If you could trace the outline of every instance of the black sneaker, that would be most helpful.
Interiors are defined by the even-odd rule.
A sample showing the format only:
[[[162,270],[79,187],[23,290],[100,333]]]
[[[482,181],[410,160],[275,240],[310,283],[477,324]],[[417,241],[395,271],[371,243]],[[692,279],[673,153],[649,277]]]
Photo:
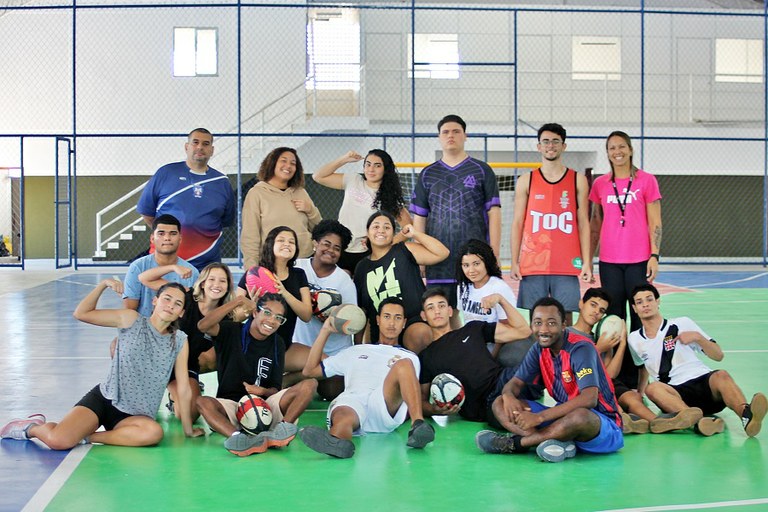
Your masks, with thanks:
[[[307,426],[299,430],[298,434],[303,443],[314,451],[332,456],[338,458],[350,458],[354,455],[355,447],[352,441],[334,437],[326,429],[315,426]]]
[[[754,437],[760,432],[763,419],[768,411],[768,400],[764,394],[760,393],[755,393],[750,404],[746,405],[742,415],[742,421],[745,432],[750,437]]]
[[[435,436],[434,428],[428,423],[421,419],[415,421],[408,434],[407,446],[419,449],[423,448],[434,440]]]
[[[482,430],[476,434],[476,444],[479,449],[486,453],[499,454],[524,453],[529,449],[520,445],[520,440],[523,438],[519,435],[513,434],[502,434],[489,430]]]

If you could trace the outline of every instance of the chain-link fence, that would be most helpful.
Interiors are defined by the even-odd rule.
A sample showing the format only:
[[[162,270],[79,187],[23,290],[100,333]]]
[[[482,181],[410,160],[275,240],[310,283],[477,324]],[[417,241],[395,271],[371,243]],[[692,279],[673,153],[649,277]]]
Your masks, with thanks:
[[[25,148],[26,209],[1,207],[0,230],[15,251],[13,226],[26,225],[27,258],[53,258],[55,254],[73,255],[80,265],[124,263],[147,249],[148,233],[134,208],[144,182],[164,163],[185,160],[186,132],[201,125],[215,134],[215,153],[209,165],[228,175],[240,204],[264,157],[274,146],[296,147],[308,174],[349,150],[387,149],[396,162],[431,162],[440,156],[435,123],[445,114],[458,113],[469,123],[467,148],[471,155],[493,162],[537,162],[541,157],[536,150],[535,130],[545,122],[559,122],[569,130],[564,163],[583,172],[606,173],[605,136],[616,128],[629,132],[635,140],[635,162],[658,177],[663,192],[664,261],[764,262],[766,253],[765,7],[745,0],[730,2],[727,8],[705,0],[649,1],[557,5],[533,1],[524,7],[504,4],[477,6],[378,3],[265,6],[218,5],[214,2],[155,3],[49,2],[8,2],[0,13],[0,36],[5,56],[0,83],[0,168],[21,168],[19,137],[34,135],[36,143]],[[55,136],[69,138],[73,148],[72,212],[61,201],[62,184],[56,181]],[[508,240],[517,169],[499,169],[503,217],[503,240]],[[336,217],[342,194],[307,180],[307,190],[325,217]],[[227,262],[238,261],[238,225],[224,231],[223,256]],[[10,205],[13,179],[6,169],[0,179],[3,205]],[[403,187],[410,192],[417,167],[401,167]],[[360,172],[361,166],[349,164],[344,172]]]

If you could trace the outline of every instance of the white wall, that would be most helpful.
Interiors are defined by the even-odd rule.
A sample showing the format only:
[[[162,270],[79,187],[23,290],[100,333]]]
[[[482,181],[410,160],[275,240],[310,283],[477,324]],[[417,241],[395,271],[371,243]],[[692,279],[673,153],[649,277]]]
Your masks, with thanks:
[[[88,139],[85,135],[105,133],[184,133],[201,125],[218,134],[237,130],[237,37],[236,10],[231,8],[170,8],[166,9],[84,9],[77,12],[77,131],[82,136],[78,141],[78,173],[83,174],[151,174],[165,162],[183,159],[183,138],[153,139]],[[0,42],[4,55],[0,77],[0,133],[66,133],[72,131],[72,27],[70,11],[15,11],[0,17]],[[242,108],[244,119],[255,114],[304,81],[306,9],[243,9],[242,33]],[[179,26],[218,27],[219,73],[214,77],[172,77],[173,28]],[[287,119],[303,118],[303,100],[299,114],[281,105],[282,111],[268,113],[273,124],[269,125],[258,115],[244,125],[244,130],[273,129]],[[30,165],[28,173],[52,173],[52,156],[46,150],[26,157],[41,160],[40,165]],[[222,140],[218,145],[220,166],[235,158],[237,149]],[[10,153],[0,156],[0,161],[19,157]],[[45,37],[39,37],[43,25]]]
[[[183,137],[91,139],[83,135],[103,133],[184,133],[196,126],[206,126],[218,135],[236,128],[237,116],[237,52],[235,8],[170,8],[156,9],[82,9],[77,17],[78,174],[151,174],[163,163],[183,159]],[[562,122],[572,134],[600,136],[622,126],[636,135],[640,109],[640,18],[637,14],[525,12],[518,16],[519,118],[535,126],[548,121]],[[761,18],[646,15],[646,135],[762,137],[763,84],[723,84],[714,82],[714,37],[763,38]],[[11,11],[0,17],[0,41],[5,57],[0,67],[0,133],[35,133],[68,132],[72,129],[72,68],[71,11]],[[306,69],[305,38],[306,8],[243,8],[242,107],[245,131],[306,131],[302,84]],[[372,132],[409,132],[411,107],[406,51],[410,20],[408,10],[363,9],[362,14],[365,110]],[[433,134],[435,121],[450,111],[464,115],[474,133],[511,134],[514,120],[511,66],[464,68],[460,81],[418,79],[416,92],[418,131]],[[430,10],[417,12],[417,32],[459,33],[460,54],[465,62],[510,62],[514,59],[511,12]],[[756,143],[647,142],[645,165],[656,172],[762,172],[762,148]],[[202,78],[172,78],[172,33],[175,25],[219,28],[219,76]],[[618,36],[622,41],[622,80],[606,84],[570,80],[571,39],[573,35]],[[51,143],[30,143],[26,156],[29,174],[51,174],[53,168]],[[246,148],[247,170],[253,172],[266,150],[279,144],[304,145],[308,139],[252,139]],[[342,141],[323,139],[302,149],[312,163],[325,161],[348,150]],[[230,173],[237,153],[232,139],[217,138],[213,165]],[[571,150],[596,154],[595,167],[603,166],[601,140],[572,140]],[[437,144],[435,139],[416,139],[416,160],[433,161]],[[15,141],[0,143],[0,165],[18,158]],[[391,141],[397,160],[411,159],[410,140]],[[494,150],[512,151],[513,143],[506,139],[489,143]],[[532,143],[520,141],[521,150],[532,149]],[[483,149],[479,141],[471,141],[473,151]],[[341,118],[336,129],[347,128]],[[759,123],[738,123],[755,118]]]
[[[533,123],[557,117],[567,123],[636,123],[640,121],[641,19],[640,14],[565,12],[521,12],[518,17],[518,43],[519,117]],[[714,38],[740,38],[763,39],[762,19],[758,17],[648,14],[645,18],[646,123],[687,123],[693,120],[718,121],[762,120],[763,84],[727,84],[714,82]],[[406,44],[410,23],[408,11],[363,11],[361,17],[365,38],[364,55],[367,111],[370,116],[390,121],[408,120],[410,115],[410,81],[407,75],[409,57]],[[511,121],[514,115],[513,66],[464,66],[459,80],[437,80],[417,79],[416,84],[417,120],[433,119],[447,108],[472,112],[474,116],[487,122]],[[458,34],[460,56],[463,62],[506,63],[514,61],[513,14],[496,11],[431,11],[416,11],[416,32]],[[620,37],[622,46],[622,79],[618,81],[575,81],[571,79],[571,38],[578,35]]]

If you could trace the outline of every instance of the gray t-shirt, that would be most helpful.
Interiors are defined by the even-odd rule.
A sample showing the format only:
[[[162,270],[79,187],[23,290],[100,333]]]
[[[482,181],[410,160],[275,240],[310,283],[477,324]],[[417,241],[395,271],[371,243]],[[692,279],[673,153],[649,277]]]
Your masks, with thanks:
[[[171,334],[160,334],[151,324],[148,318],[140,315],[130,327],[118,329],[118,341],[106,381],[100,384],[100,390],[104,397],[110,400],[116,408],[130,415],[141,415],[155,418],[176,359],[188,336],[181,330]]]

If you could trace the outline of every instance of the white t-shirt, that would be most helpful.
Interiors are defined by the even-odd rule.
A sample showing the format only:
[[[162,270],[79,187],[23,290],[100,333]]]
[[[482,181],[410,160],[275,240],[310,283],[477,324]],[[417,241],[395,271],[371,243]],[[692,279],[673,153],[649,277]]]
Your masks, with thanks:
[[[357,295],[355,286],[350,276],[344,271],[337,267],[331,275],[322,278],[318,277],[311,265],[311,258],[296,259],[295,267],[303,269],[306,275],[310,291],[324,289],[334,290],[340,293],[342,297],[342,303],[357,305]],[[298,318],[293,337],[293,341],[311,347],[319,334],[323,324],[313,316],[308,323]],[[353,342],[352,336],[334,332],[329,338],[324,348],[324,354],[332,355],[348,347],[352,346]]]
[[[356,345],[322,361],[322,366],[325,377],[344,375],[345,393],[362,394],[368,394],[382,385],[393,364],[404,358],[411,359],[418,377],[420,370],[420,362],[416,355],[403,347],[377,344]]]
[[[362,241],[367,237],[366,226],[368,219],[376,210],[372,207],[377,191],[369,187],[362,176],[357,173],[345,173],[343,181],[344,195],[343,202],[338,215],[338,221],[352,231],[353,238],[347,249],[348,253],[358,253],[366,251]]]
[[[516,304],[516,298],[510,286],[501,279],[492,275],[488,282],[480,288],[475,288],[473,284],[469,284],[468,288],[469,294],[462,294],[461,284],[457,288],[457,295],[458,309],[462,312],[465,324],[471,321],[497,322],[500,320],[506,320],[507,316],[500,304],[489,310],[486,310],[480,307],[481,300],[485,297],[495,293],[499,293],[511,304]]]
[[[687,317],[682,317],[671,319],[664,319],[662,325],[654,338],[647,338],[643,328],[629,333],[628,342],[633,359],[636,365],[644,364],[653,379],[658,380],[661,360],[665,342],[671,347],[673,339],[665,340],[667,333],[672,325],[676,325],[679,333],[687,331],[696,331],[707,339],[711,339],[697,324]],[[669,374],[670,380],[668,384],[673,385],[679,385],[713,371],[698,358],[697,353],[704,353],[698,343],[684,344],[677,340],[674,344],[674,353],[672,359],[672,366]]]

